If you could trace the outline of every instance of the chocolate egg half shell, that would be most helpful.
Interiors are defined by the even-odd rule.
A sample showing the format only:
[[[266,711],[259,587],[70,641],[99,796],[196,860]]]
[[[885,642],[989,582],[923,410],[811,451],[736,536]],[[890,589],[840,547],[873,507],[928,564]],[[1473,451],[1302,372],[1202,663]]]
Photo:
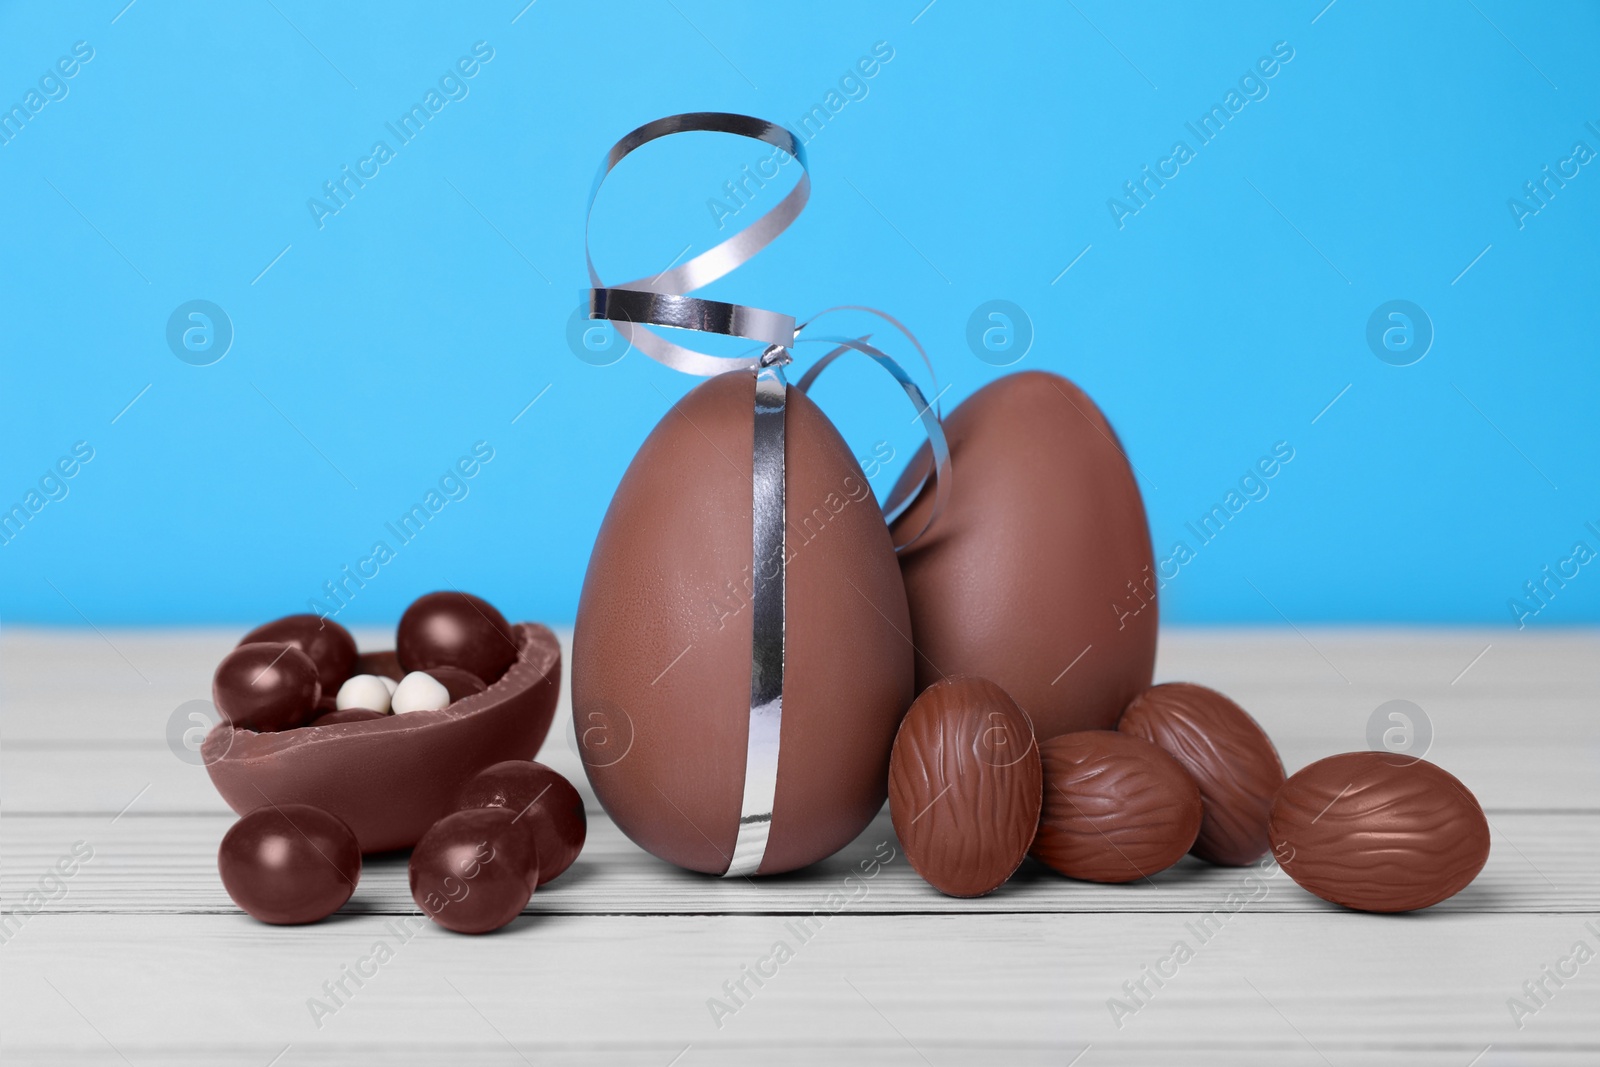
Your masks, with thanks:
[[[738,371],[704,381],[674,405],[641,446],[615,493],[590,558],[575,625],[572,678],[575,729],[588,777],[606,812],[633,841],[659,858],[692,870],[722,875],[730,868],[740,825],[751,714],[754,376]],[[785,652],[777,779],[770,831],[757,873],[770,874],[799,868],[836,852],[863,830],[884,804],[889,753],[899,721],[915,695],[907,600],[887,529],[866,478],[836,428],[802,392],[789,387],[785,412],[786,543]]]
[[[988,678],[1003,687],[1029,716],[1041,740],[1067,732],[1113,727],[1121,710],[1151,682],[1156,645],[1157,611],[1151,544],[1144,506],[1129,461],[1105,416],[1075,384],[1054,374],[1032,371],[1001,377],[965,399],[944,421],[954,469],[947,508],[930,532],[900,556],[911,613],[919,691],[941,678],[966,672]],[[900,541],[924,525],[934,496],[927,490],[894,524]],[[930,463],[926,447],[908,467],[891,499],[916,486]]]
[[[455,792],[479,771],[506,759],[530,759],[542,744],[554,715],[560,684],[560,647],[554,634],[541,624],[523,623],[513,627],[519,657],[495,683],[442,709],[335,722],[266,734],[221,723],[208,734],[200,750],[213,783],[228,805],[241,814],[266,804],[308,804],[322,809],[350,826],[365,853],[413,846],[440,816],[450,813]],[[356,671],[398,678],[401,671],[391,651],[359,656]]]

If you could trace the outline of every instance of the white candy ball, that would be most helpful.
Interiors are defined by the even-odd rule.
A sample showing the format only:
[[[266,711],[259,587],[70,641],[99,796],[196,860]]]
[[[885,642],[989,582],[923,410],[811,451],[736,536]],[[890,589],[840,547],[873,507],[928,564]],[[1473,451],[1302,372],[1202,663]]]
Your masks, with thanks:
[[[396,690],[398,685],[397,681],[385,675],[383,676],[378,676],[381,682],[383,683],[391,697]]]
[[[398,714],[416,711],[435,710],[443,709],[449,705],[450,699],[447,688],[427,673],[418,671],[407,674],[398,684],[391,701],[393,711]]]
[[[388,713],[391,707],[391,695],[394,690],[394,683],[386,678],[368,674],[354,675],[342,684],[335,698],[336,709],[363,708]]]

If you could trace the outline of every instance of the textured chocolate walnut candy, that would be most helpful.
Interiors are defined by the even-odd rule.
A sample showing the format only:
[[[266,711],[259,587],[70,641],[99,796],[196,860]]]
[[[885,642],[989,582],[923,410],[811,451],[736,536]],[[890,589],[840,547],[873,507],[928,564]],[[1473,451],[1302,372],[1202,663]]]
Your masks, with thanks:
[[[1267,822],[1272,799],[1285,779],[1285,770],[1272,742],[1254,719],[1232,700],[1215,690],[1188,683],[1171,683],[1148,688],[1127,707],[1118,724],[1118,730],[1156,744],[1183,765],[1199,788],[1205,810],[1200,830],[1191,852],[1199,858],[1218,865],[1245,866],[1260,858],[1268,849]]]
[[[894,828],[914,869],[935,888],[951,896],[970,897],[992,892],[1010,877],[1026,855],[1039,821],[1042,781],[1040,757],[1030,721],[1001,687],[982,678],[962,676],[934,683],[917,698],[901,724],[892,749],[889,776],[889,802]]]
[[[1117,883],[1147,878],[1173,865],[1190,849],[1200,829],[1203,810],[1200,791],[1188,772],[1172,757],[1148,741],[1113,731],[1087,731],[1058,736],[1040,743],[1045,785],[1042,816],[1031,854],[1060,873],[1080,880]]]
[[[1400,912],[1430,907],[1456,894],[1473,880],[1489,858],[1490,830],[1478,801],[1456,777],[1426,761],[1388,753],[1351,752],[1322,759],[1290,777],[1278,793],[1270,812],[1269,836],[1280,865],[1299,885],[1320,897],[1352,909],[1375,912]]]

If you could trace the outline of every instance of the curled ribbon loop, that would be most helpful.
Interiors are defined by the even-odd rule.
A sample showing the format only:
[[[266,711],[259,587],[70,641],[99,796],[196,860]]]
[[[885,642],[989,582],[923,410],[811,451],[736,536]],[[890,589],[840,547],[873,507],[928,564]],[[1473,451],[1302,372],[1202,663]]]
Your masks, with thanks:
[[[851,339],[840,337],[809,337],[801,340],[833,343],[837,346],[810,368],[796,385],[804,392],[821,371],[840,355],[852,350],[862,353],[882,367],[895,378],[917,409],[917,415],[928,435],[934,461],[933,467],[918,485],[885,508],[885,521],[892,524],[919,498],[930,477],[935,481],[935,499],[927,519],[919,530],[907,540],[895,546],[896,552],[904,551],[925,535],[943,511],[948,499],[950,484],[949,474],[950,462],[948,447],[936,408],[926,401],[920,389],[897,362],[877,348],[867,343],[867,338]]]
[[[706,112],[671,116],[642,125],[611,148],[590,192],[585,232],[591,318],[610,320],[629,344],[662,364],[701,377],[742,370],[755,376],[752,494],[752,646],[749,715],[742,803],[737,833],[725,876],[758,874],[764,860],[773,817],[780,752],[786,640],[786,565],[785,432],[787,381],[782,368],[791,362],[790,351],[800,340],[834,345],[796,384],[805,392],[819,373],[846,351],[862,352],[893,376],[914,405],[931,442],[936,495],[928,520],[915,536],[895,548],[901,552],[926,533],[942,512],[949,493],[949,454],[938,412],[900,364],[863,337],[798,336],[822,315],[845,310],[867,313],[884,320],[911,341],[933,377],[933,368],[919,340],[901,322],[876,309],[854,305],[830,308],[797,327],[794,317],[766,310],[688,295],[734,270],[764,249],[796,219],[809,198],[810,181],[804,149],[789,130],[763,120],[735,114]],[[720,132],[766,142],[800,164],[801,178],[786,196],[742,231],[686,262],[653,276],[608,287],[601,281],[588,246],[588,227],[603,179],[630,153],[658,138],[686,132]],[[719,357],[677,344],[649,327],[740,337],[763,344],[759,354]],[[892,523],[926,487],[926,478],[885,514]]]
[[[760,356],[718,357],[681,346],[646,328],[646,324],[746,337],[787,348],[793,343],[794,318],[777,313],[691,297],[686,294],[710,284],[751,259],[788,228],[809,200],[810,182],[804,148],[788,130],[763,120],[735,114],[707,112],[671,116],[645,124],[619,140],[608,153],[590,192],[586,225],[586,258],[590,283],[590,316],[612,320],[621,335],[634,347],[667,366],[699,377],[758,367]],[[801,165],[801,179],[782,200],[745,229],[685,263],[649,277],[606,287],[598,275],[588,245],[594,205],[605,178],[630,153],[658,138],[686,132],[720,132],[762,141],[783,151]],[[648,299],[650,293],[666,299]]]
[[[829,307],[798,326],[791,315],[687,295],[733,271],[759,253],[790,226],[808,202],[811,185],[805,148],[789,130],[760,118],[730,113],[701,112],[672,115],[644,124],[620,139],[608,152],[591,188],[586,225],[586,260],[590,284],[590,318],[610,320],[627,342],[649,357],[680,372],[706,377],[737,370],[755,370],[769,363],[771,348],[790,349],[799,341],[831,341],[835,346],[804,373],[795,386],[807,392],[819,374],[846,351],[859,351],[894,376],[915,407],[930,441],[935,464],[923,481],[884,510],[890,524],[920,496],[930,477],[937,484],[934,505],[920,532],[895,547],[902,552],[928,532],[943,511],[949,492],[949,456],[943,433],[935,372],[924,347],[908,327],[882,310],[860,305]],[[654,140],[688,131],[725,133],[770,144],[800,164],[801,177],[787,195],[743,230],[680,265],[655,275],[609,286],[600,279],[587,241],[596,200],[606,177],[629,154]],[[799,336],[822,316],[843,311],[861,312],[882,319],[911,341],[937,390],[932,405],[897,360],[867,343],[869,336],[851,339]],[[762,343],[762,352],[737,356],[717,356],[681,345],[652,330],[651,326],[745,338]]]

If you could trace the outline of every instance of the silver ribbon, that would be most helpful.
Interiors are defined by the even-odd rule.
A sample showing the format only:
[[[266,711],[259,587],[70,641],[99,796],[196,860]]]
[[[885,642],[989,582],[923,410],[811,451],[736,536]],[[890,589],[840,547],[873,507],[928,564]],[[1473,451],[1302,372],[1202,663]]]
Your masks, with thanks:
[[[877,309],[854,305],[829,308],[798,327],[793,317],[766,310],[687,295],[733,271],[765,248],[796,219],[809,199],[810,179],[804,148],[789,130],[764,120],[736,114],[708,112],[670,116],[643,125],[620,140],[610,149],[590,191],[586,237],[590,318],[609,320],[630,345],[658,362],[690,375],[709,376],[735,371],[755,374],[752,510],[752,646],[749,727],[740,820],[735,845],[725,876],[757,874],[770,836],[779,764],[785,660],[786,517],[784,454],[787,381],[781,368],[791,362],[790,349],[801,341],[833,344],[833,348],[806,371],[795,387],[805,392],[825,368],[849,350],[866,355],[894,377],[915,407],[927,433],[934,463],[921,482],[884,512],[891,523],[922,494],[930,477],[935,483],[935,498],[926,523],[897,552],[916,542],[936,521],[948,500],[950,460],[939,413],[899,363],[863,338],[799,336],[823,315],[841,311],[860,311],[884,320],[912,342],[934,381],[932,364],[918,339],[899,321]],[[719,132],[761,141],[778,148],[800,164],[801,177],[787,195],[743,230],[683,264],[656,275],[611,286],[602,283],[590,252],[588,229],[604,178],[630,153],[658,138],[686,132]],[[652,326],[746,338],[764,346],[755,355],[717,356],[680,345],[653,330]]]
[[[759,371],[756,378],[753,447],[752,622],[752,658],[749,731],[741,816],[733,855],[726,874],[754,874],[764,858],[775,800],[784,686],[786,545],[785,430],[787,384],[776,356],[781,349],[773,351],[774,364]]]

